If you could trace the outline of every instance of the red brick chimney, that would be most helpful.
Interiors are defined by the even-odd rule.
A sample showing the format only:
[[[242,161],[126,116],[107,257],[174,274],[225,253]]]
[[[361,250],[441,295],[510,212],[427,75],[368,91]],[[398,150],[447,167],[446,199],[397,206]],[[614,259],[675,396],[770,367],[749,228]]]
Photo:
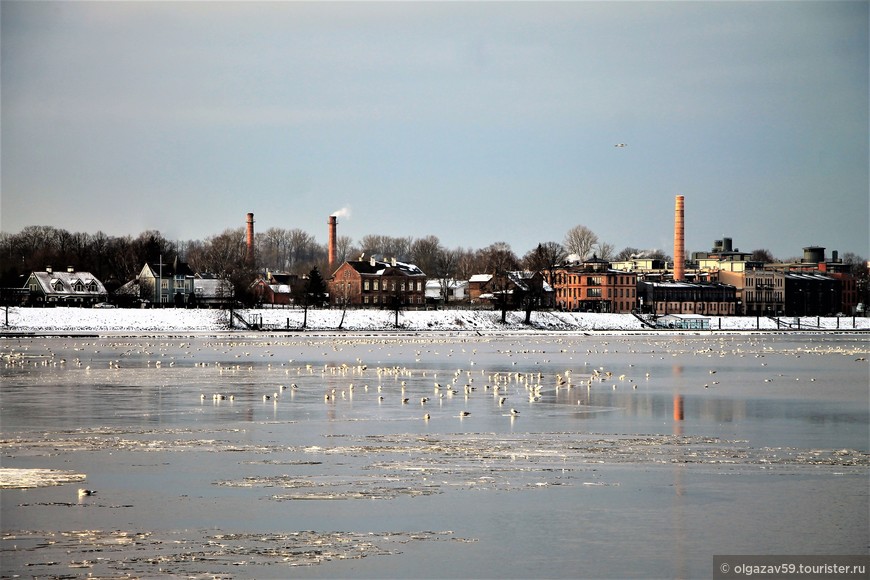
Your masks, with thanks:
[[[683,281],[685,278],[685,253],[684,230],[684,195],[676,195],[675,212],[674,241],[674,268],[673,277],[674,281]]]
[[[254,213],[247,213],[247,225],[246,244],[247,246],[246,261],[248,265],[253,265],[254,261]]]
[[[336,239],[337,217],[336,215],[330,215],[328,221],[328,256],[330,275],[331,275],[335,267],[336,253]]]

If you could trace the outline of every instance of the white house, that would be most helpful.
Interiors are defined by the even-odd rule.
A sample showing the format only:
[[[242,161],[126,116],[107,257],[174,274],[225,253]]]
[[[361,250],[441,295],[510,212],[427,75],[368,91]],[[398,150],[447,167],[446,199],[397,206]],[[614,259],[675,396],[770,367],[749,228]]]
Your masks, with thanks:
[[[76,271],[73,267],[68,267],[66,272],[55,272],[50,266],[44,271],[36,271],[31,273],[25,285],[31,291],[31,299],[38,305],[73,306],[89,306],[107,299],[108,294],[102,282],[89,272]]]

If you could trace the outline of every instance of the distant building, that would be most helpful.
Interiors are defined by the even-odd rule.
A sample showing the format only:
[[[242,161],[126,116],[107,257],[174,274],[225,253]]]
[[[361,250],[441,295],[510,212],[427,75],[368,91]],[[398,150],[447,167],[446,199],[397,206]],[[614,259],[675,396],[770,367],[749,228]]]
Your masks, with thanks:
[[[194,294],[194,273],[190,268],[187,263],[179,261],[177,256],[172,263],[145,264],[137,279],[141,299],[154,304],[182,306],[187,304],[190,296]]]
[[[594,256],[590,259],[580,262],[568,263],[544,273],[554,293],[554,306],[559,309],[569,311],[617,313],[628,313],[635,309],[637,302],[637,273],[633,271],[616,270],[611,268],[611,263]]]
[[[735,287],[738,304],[737,314],[755,316],[777,316],[783,314],[785,305],[785,275],[781,272],[754,268],[749,270],[743,269],[739,271],[722,270],[717,273],[719,281]]]
[[[799,262],[770,264],[767,268],[788,273],[798,273],[810,276],[820,275],[826,278],[837,280],[838,284],[835,290],[838,294],[838,303],[832,309],[830,290],[821,292],[807,291],[807,294],[788,297],[789,306],[786,311],[793,315],[804,311],[818,313],[818,315],[843,313],[853,314],[859,311],[858,305],[861,301],[858,280],[851,270],[851,265],[845,263],[840,259],[837,250],[833,251],[830,259],[825,259],[825,248],[820,246],[803,247],[803,257]],[[787,286],[796,291],[806,291],[807,282],[794,281]],[[816,304],[809,303],[815,299],[821,300]],[[808,306],[804,308],[803,301],[807,301]]]
[[[467,299],[468,281],[459,281],[452,279],[431,279],[426,282],[425,291],[425,296],[427,304],[438,304],[464,302]]]
[[[737,305],[736,287],[727,284],[713,283],[665,282],[641,281],[637,283],[637,293],[641,312],[654,314],[660,316],[671,314],[692,314],[726,316],[736,315]]]
[[[394,259],[387,261],[377,260],[373,257],[367,260],[345,261],[336,271],[328,283],[331,304],[335,306],[382,307],[408,306],[413,307],[425,305],[426,274],[414,264],[399,262]]]
[[[508,309],[526,308],[531,300],[533,308],[552,308],[553,296],[553,288],[546,282],[544,272],[516,271],[507,271],[496,274],[481,274],[472,276],[468,283],[470,299],[472,303],[485,303],[497,307],[504,307]]]
[[[224,308],[229,306],[235,302],[235,290],[231,281],[224,278],[220,278],[213,274],[207,273],[195,274],[193,281],[194,293],[187,297],[187,306],[192,307]]]
[[[293,301],[293,293],[294,287],[300,283],[299,276],[294,274],[273,272],[267,270],[265,274],[261,274],[252,286],[252,293],[257,304],[283,305],[290,305]]]
[[[792,272],[785,274],[785,294],[786,298],[784,312],[785,316],[827,316],[839,313],[842,307],[841,294],[841,280],[819,273]]]
[[[47,267],[45,271],[36,271],[31,273],[24,287],[30,291],[30,303],[40,306],[91,306],[97,303],[106,301],[108,294],[101,281],[89,272],[76,271],[73,267],[68,267],[65,272],[55,272],[51,267]]]

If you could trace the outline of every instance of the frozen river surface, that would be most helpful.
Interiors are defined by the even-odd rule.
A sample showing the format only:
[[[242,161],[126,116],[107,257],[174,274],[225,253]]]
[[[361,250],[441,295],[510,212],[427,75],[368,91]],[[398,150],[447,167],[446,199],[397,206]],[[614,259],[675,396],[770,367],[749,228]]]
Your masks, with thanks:
[[[445,334],[281,336],[200,335],[196,336],[4,339],[0,391],[2,518],[1,577],[378,578],[663,578],[712,576],[713,554],[868,554],[870,545],[868,394],[870,337],[865,335],[781,334],[586,336],[582,335],[458,336]]]

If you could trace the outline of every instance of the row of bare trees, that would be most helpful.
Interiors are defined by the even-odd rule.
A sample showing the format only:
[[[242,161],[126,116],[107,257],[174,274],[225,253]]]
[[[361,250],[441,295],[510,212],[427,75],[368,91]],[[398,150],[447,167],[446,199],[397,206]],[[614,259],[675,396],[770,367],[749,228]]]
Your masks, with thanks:
[[[145,263],[169,262],[176,258],[189,263],[194,271],[207,272],[232,280],[240,288],[257,272],[267,269],[306,275],[316,266],[328,278],[327,248],[308,233],[299,229],[270,228],[255,235],[255,263],[246,263],[247,247],[244,227],[229,229],[203,240],[171,241],[155,230],[144,231],[137,236],[110,236],[101,231],[93,234],[69,231],[51,226],[29,226],[14,234],[0,232],[0,287],[21,287],[30,272],[50,266],[61,269],[71,266],[78,270],[92,272],[110,288],[118,286],[136,277]],[[543,242],[519,257],[506,242],[496,242],[482,249],[444,247],[437,236],[429,235],[417,238],[367,235],[355,243],[350,237],[340,236],[336,241],[338,262],[373,256],[417,264],[430,278],[465,280],[478,273],[495,273],[515,270],[546,271],[570,256],[581,260],[594,256],[611,261],[640,256],[670,261],[671,257],[660,251],[628,247],[615,254],[613,245],[602,241],[587,226],[579,225],[569,229],[561,243],[553,241]],[[775,261],[768,250],[755,250],[756,259],[767,262]],[[843,255],[859,264],[862,259],[852,254]]]

